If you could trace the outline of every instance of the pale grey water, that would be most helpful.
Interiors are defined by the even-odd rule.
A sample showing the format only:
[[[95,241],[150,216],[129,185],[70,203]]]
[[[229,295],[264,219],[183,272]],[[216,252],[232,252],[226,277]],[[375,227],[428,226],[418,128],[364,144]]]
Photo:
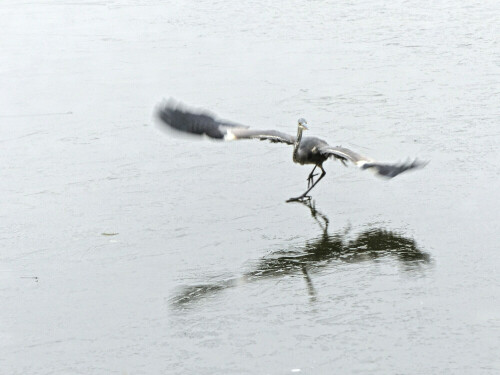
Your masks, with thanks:
[[[33,2],[4,1],[0,6],[0,152],[2,167],[0,174],[0,374],[350,374],[495,374],[500,372],[500,260],[499,237],[500,7],[498,1],[296,1],[273,3],[258,0],[243,2],[218,1],[148,2],[123,1]],[[224,118],[258,127],[294,132],[298,116],[307,118],[312,134],[380,159],[395,160],[414,155],[432,161],[424,170],[406,174],[388,182],[333,162],[326,165],[328,175],[314,191],[316,213],[302,204],[284,204],[285,199],[303,192],[309,168],[292,164],[290,147],[259,142],[221,143],[169,137],[155,127],[151,112],[158,101],[169,96],[212,110]]]

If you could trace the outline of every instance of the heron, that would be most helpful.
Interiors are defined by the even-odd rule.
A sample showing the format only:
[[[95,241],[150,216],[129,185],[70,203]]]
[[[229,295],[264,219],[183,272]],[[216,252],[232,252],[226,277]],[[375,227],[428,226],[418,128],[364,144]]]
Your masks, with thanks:
[[[417,159],[396,163],[380,162],[362,155],[342,146],[331,146],[326,141],[316,137],[303,137],[303,132],[309,130],[307,121],[303,118],[298,119],[297,126],[297,135],[293,136],[277,130],[262,130],[252,129],[248,126],[220,119],[208,111],[197,109],[191,109],[171,99],[163,102],[157,106],[156,115],[163,124],[178,131],[208,137],[216,140],[227,141],[249,139],[267,140],[273,143],[282,143],[293,146],[292,161],[301,165],[310,164],[315,165],[307,178],[307,190],[299,196],[290,198],[285,202],[302,201],[312,199],[308,194],[327,174],[322,164],[329,159],[339,160],[346,167],[348,161],[362,170],[372,170],[376,175],[390,179],[406,171],[424,167],[427,163]],[[315,173],[316,169],[320,169],[321,173]]]

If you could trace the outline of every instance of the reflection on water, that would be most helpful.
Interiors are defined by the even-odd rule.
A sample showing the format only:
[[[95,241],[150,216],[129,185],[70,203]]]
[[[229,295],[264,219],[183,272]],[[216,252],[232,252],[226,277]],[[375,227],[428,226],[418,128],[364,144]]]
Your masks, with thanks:
[[[401,263],[405,270],[411,270],[430,262],[430,256],[418,248],[416,242],[412,239],[380,227],[366,230],[357,235],[353,239],[349,239],[349,229],[330,235],[328,231],[329,220],[325,215],[316,210],[314,204],[309,201],[302,203],[309,208],[312,216],[321,228],[322,234],[309,240],[303,245],[276,251],[264,257],[254,266],[252,270],[239,277],[221,280],[211,283],[190,286],[182,288],[171,300],[172,307],[181,308],[202,298],[228,288],[263,279],[293,274],[302,274],[305,279],[311,299],[315,299],[316,292],[310,274],[335,262],[340,263],[354,263],[366,261],[373,261],[385,257],[390,257]]]

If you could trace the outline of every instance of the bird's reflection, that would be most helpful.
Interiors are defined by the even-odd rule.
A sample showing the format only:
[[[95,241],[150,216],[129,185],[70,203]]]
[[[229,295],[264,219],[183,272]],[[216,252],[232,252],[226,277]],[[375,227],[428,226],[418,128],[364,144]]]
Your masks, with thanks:
[[[385,257],[391,257],[403,265],[405,269],[414,269],[430,262],[430,256],[418,248],[416,242],[412,239],[382,228],[375,228],[366,230],[357,235],[353,239],[349,239],[349,229],[330,235],[328,231],[329,220],[326,216],[317,210],[311,201],[300,202],[309,208],[312,216],[322,229],[322,234],[308,241],[303,245],[276,251],[258,261],[251,271],[245,273],[240,277],[224,279],[209,283],[184,287],[171,299],[172,307],[181,308],[200,299],[225,289],[267,278],[279,277],[292,274],[303,274],[312,301],[316,298],[316,292],[310,274],[335,262],[355,263],[366,261],[373,261]]]

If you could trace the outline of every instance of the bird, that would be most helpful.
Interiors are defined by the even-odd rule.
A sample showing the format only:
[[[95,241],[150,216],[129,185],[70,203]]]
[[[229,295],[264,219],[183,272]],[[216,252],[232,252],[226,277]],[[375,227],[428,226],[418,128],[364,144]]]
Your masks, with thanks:
[[[249,139],[265,140],[275,143],[282,143],[293,146],[292,162],[302,165],[310,164],[315,165],[307,178],[307,190],[299,196],[290,198],[285,202],[303,201],[311,199],[309,192],[323,179],[326,174],[323,163],[329,159],[339,160],[345,167],[349,161],[362,170],[372,170],[376,175],[389,179],[410,170],[424,167],[428,163],[417,159],[404,162],[392,163],[380,162],[362,155],[342,146],[331,146],[326,141],[316,137],[306,137],[302,134],[309,129],[307,121],[303,118],[298,119],[297,126],[297,135],[295,136],[276,130],[262,130],[252,129],[248,126],[220,119],[209,111],[197,109],[192,109],[174,100],[170,99],[159,104],[156,109],[156,115],[161,124],[178,131],[207,137],[221,141],[227,141]],[[318,167],[321,172],[316,180],[318,173],[314,173]]]

